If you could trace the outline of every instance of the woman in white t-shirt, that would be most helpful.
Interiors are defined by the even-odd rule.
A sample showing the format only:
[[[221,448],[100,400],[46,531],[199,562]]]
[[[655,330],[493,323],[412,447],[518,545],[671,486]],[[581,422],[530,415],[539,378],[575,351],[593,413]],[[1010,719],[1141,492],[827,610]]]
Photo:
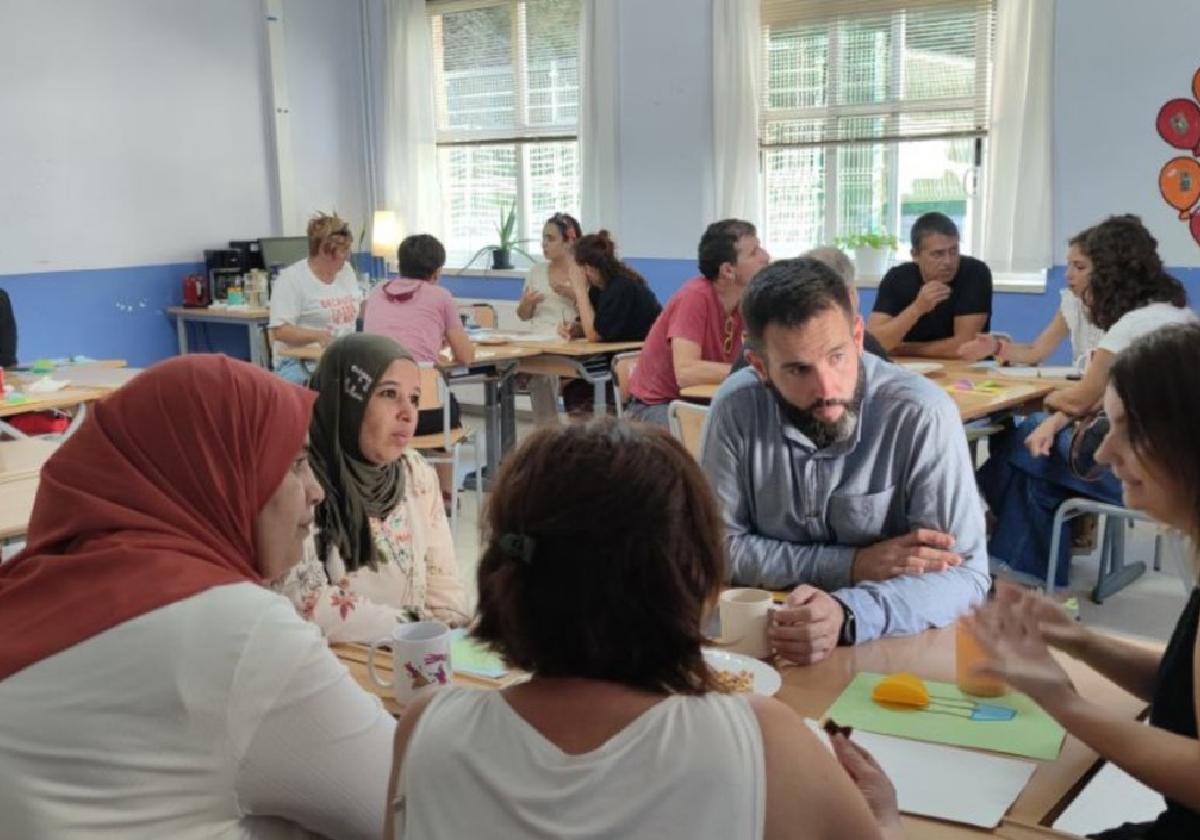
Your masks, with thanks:
[[[1090,281],[1092,270],[1092,261],[1083,248],[1090,228],[1069,239],[1067,255],[1066,286],[1060,293],[1060,306],[1051,321],[1031,344],[1016,343],[1004,336],[984,333],[960,346],[957,354],[964,360],[974,362],[993,356],[999,361],[1024,365],[1036,365],[1050,356],[1058,347],[1064,338],[1070,338],[1072,364],[1080,371],[1084,370],[1091,353],[1097,348],[1104,332],[1089,320],[1087,309],[1082,303]]]
[[[480,602],[472,635],[532,678],[498,692],[456,687],[413,702],[397,727],[387,837],[433,840],[478,837],[529,838],[622,838],[628,840],[899,837],[900,829],[894,790],[869,757],[839,734],[832,741],[846,773],[792,709],[773,699],[721,691],[702,654],[704,614],[714,606],[726,572],[721,520],[705,477],[694,459],[671,436],[651,427],[604,418],[536,432],[502,464],[490,501],[478,573]],[[870,792],[865,801],[852,780]]]
[[[273,362],[276,372],[290,381],[305,384],[315,367],[315,363],[286,357],[281,354],[282,349],[317,344],[323,347],[335,338],[355,331],[363,297],[353,268],[349,261],[354,239],[348,224],[336,215],[319,213],[310,220],[307,229],[309,257],[280,271],[271,291],[269,327],[273,341]]]
[[[296,561],[322,493],[308,466],[305,443],[315,394],[246,363],[219,356],[189,354],[157,364],[93,407],[83,425],[46,463],[30,521],[28,549],[0,568],[0,792],[1,836],[19,838],[272,838],[295,837],[378,838],[383,828],[385,788],[394,724],[378,699],[358,687],[313,625],[302,620],[287,599],[271,591]]]
[[[1076,495],[1120,505],[1120,484],[1109,469],[1098,470],[1094,476],[1080,477],[1071,466],[1070,451],[1077,420],[1099,409],[1112,365],[1117,355],[1137,338],[1164,326],[1196,320],[1180,281],[1166,273],[1157,252],[1157,242],[1135,215],[1110,216],[1088,232],[1081,246],[1092,262],[1091,280],[1081,296],[1092,323],[1106,332],[1092,355],[1081,381],[1047,395],[1045,405],[1052,413],[1033,414],[1013,432],[994,444],[993,454],[978,472],[979,484],[997,522],[989,542],[989,554],[1011,570],[1045,581],[1054,513],[1061,502]],[[1068,583],[1070,540],[1063,533],[1056,565],[1056,586],[1064,586]]]
[[[567,213],[557,213],[544,224],[542,236],[542,252],[546,262],[532,265],[527,276],[517,308],[518,318],[529,323],[536,333],[555,336],[560,325],[574,323],[578,316],[573,279],[579,270],[573,258],[573,245],[582,235],[580,223]],[[524,379],[529,389],[536,423],[540,425],[558,424],[558,376],[530,376]]]

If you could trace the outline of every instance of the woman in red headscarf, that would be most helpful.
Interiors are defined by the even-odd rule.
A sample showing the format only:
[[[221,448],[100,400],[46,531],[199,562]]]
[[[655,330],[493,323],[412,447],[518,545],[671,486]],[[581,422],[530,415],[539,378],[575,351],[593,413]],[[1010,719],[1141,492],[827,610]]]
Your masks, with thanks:
[[[0,569],[0,811],[12,837],[276,837],[296,827],[331,837],[379,837],[393,723],[376,699],[361,690],[328,649],[316,628],[300,619],[286,599],[270,591],[296,560],[322,494],[308,467],[304,443],[314,394],[246,364],[218,356],[186,356],[157,364],[95,407],[90,417],[45,465],[32,516],[27,549]]]

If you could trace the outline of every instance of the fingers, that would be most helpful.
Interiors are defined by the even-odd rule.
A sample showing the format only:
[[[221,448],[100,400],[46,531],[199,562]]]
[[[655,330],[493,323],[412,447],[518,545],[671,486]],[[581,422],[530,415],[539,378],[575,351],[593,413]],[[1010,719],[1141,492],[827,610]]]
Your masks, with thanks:
[[[786,601],[787,606],[792,607],[797,607],[802,606],[808,603],[822,591],[817,588],[806,584],[801,584],[794,588],[788,595]]]
[[[961,565],[962,557],[956,554],[926,547],[920,547],[905,557],[903,562],[898,568],[898,574],[904,574],[915,575],[940,572]]]
[[[947,533],[927,528],[916,528],[908,536],[909,544],[929,546],[933,548],[947,550],[953,547],[955,541],[953,536]]]

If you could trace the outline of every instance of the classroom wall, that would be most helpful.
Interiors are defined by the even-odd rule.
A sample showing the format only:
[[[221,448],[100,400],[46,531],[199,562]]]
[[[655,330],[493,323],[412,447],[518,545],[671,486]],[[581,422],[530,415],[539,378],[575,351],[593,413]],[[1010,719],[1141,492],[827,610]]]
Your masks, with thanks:
[[[175,332],[163,309],[179,302],[182,275],[200,269],[201,250],[238,238],[275,234],[274,152],[262,3],[243,0],[0,0],[0,115],[0,161],[4,168],[5,198],[0,213],[0,286],[10,293],[18,321],[22,359],[82,353],[97,357],[119,356],[144,365],[176,352]],[[293,105],[291,117],[294,183],[298,206],[347,210],[360,227],[365,211],[358,4],[287,0],[287,64]],[[215,327],[196,340],[245,357],[244,330]]]
[[[21,83],[0,87],[0,161],[5,162],[7,198],[0,212],[0,285],[12,294],[20,323],[22,357],[84,353],[145,363],[175,352],[174,328],[160,310],[179,299],[179,277],[197,267],[200,251],[237,235],[265,235],[272,226],[273,151],[261,4],[242,0],[105,0],[0,0],[0,73]],[[1110,212],[1137,211],[1160,240],[1164,258],[1200,301],[1200,250],[1157,193],[1157,170],[1173,152],[1154,134],[1154,115],[1163,100],[1184,94],[1199,61],[1186,24],[1194,0],[1158,0],[1151,5],[1114,0],[1058,0],[1055,37],[1054,234],[1058,242]],[[620,247],[663,301],[695,271],[695,246],[711,212],[711,0],[613,0],[618,3]],[[285,0],[294,182],[298,208],[334,207],[350,214],[357,231],[368,202],[360,128],[363,120],[359,5],[318,0]],[[1030,340],[1057,308],[1063,268],[1054,267],[1044,294],[1004,293],[996,296],[994,327]],[[516,299],[519,279],[459,277],[445,283],[464,299]],[[196,341],[244,355],[241,332],[208,328]],[[376,0],[368,0],[374,31],[381,20]],[[864,308],[874,296],[864,289]]]

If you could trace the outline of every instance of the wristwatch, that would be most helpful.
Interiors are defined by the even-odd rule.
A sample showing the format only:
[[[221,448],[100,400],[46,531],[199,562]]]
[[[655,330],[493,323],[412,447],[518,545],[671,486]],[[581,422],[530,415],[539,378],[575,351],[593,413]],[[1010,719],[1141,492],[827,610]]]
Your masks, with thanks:
[[[857,640],[857,635],[856,618],[854,613],[851,608],[838,598],[834,597],[834,599],[841,607],[843,611],[843,621],[840,629],[838,643],[839,646],[853,646]]]

